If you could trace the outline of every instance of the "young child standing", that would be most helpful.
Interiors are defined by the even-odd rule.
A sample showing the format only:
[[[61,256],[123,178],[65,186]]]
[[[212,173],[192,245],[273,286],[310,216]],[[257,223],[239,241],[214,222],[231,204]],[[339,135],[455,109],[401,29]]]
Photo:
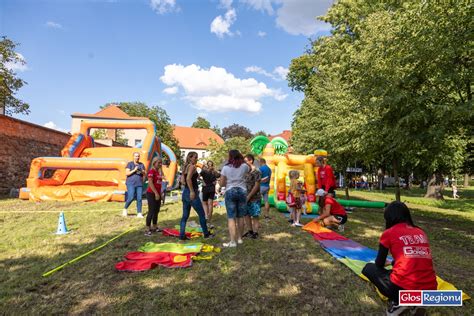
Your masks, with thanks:
[[[290,182],[290,188],[288,194],[293,196],[294,202],[289,205],[292,215],[293,222],[291,226],[296,227],[301,227],[303,226],[300,222],[302,205],[301,198],[303,192],[302,183],[298,181],[300,175],[298,171],[293,170],[289,172]]]

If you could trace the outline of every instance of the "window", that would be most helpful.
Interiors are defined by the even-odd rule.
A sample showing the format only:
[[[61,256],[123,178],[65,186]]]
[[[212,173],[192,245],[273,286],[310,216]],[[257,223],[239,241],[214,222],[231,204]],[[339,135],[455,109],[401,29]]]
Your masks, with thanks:
[[[205,158],[206,157],[206,153],[204,150],[202,153],[202,156],[200,157]]]
[[[136,147],[142,143],[142,140],[140,139],[135,139],[135,143],[134,146]]]

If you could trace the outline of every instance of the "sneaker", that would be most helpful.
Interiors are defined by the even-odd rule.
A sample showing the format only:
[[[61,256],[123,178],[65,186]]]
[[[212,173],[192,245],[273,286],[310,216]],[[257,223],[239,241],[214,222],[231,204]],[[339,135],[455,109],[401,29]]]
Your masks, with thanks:
[[[338,231],[340,232],[344,232],[344,228],[345,229],[343,224],[342,224],[338,226]]]
[[[152,235],[152,231],[150,230],[147,231],[143,234],[146,236],[151,236]]]
[[[215,234],[210,232],[208,234],[203,236],[204,239],[206,239],[215,237]]]
[[[406,310],[410,309],[410,306],[403,306],[395,305],[395,302],[391,300],[388,303],[386,314],[388,316],[396,316],[401,314]]]
[[[251,237],[253,235],[253,231],[247,231],[242,237],[242,238]]]
[[[293,222],[290,226],[292,227],[296,227],[296,223]]]
[[[232,242],[224,243],[223,242],[223,247],[228,248],[232,248],[237,247],[237,244],[236,243],[231,241]]]
[[[297,221],[294,225],[298,227],[303,227],[304,225],[298,222]]]
[[[143,214],[142,213],[138,213],[137,216],[137,218],[144,218]]]
[[[239,244],[243,244],[243,240],[242,239],[238,239],[237,243]]]
[[[127,217],[128,216],[128,212],[127,209],[123,209],[122,214],[123,217]]]
[[[189,240],[191,239],[186,236],[182,237],[179,237],[179,240],[184,241]]]

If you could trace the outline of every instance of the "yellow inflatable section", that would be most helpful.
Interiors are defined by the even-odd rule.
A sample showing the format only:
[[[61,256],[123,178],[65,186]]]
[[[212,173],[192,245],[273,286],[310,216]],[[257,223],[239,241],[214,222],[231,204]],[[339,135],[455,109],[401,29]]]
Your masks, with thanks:
[[[156,135],[156,129],[154,123],[149,120],[86,120],[81,123],[80,133],[74,134],[61,152],[62,157],[42,157],[36,158],[32,161],[26,188],[20,189],[20,198],[36,201],[49,200],[92,201],[125,201],[126,183],[125,166],[132,159],[134,152],[139,152],[141,156],[141,161],[148,171],[152,158],[162,153],[162,147],[170,159],[170,165],[162,167],[166,178],[171,184],[175,181],[177,166],[176,158],[170,149],[159,141]],[[94,140],[89,134],[92,128],[119,129],[145,129],[147,134],[140,148],[122,147],[95,147]],[[54,170],[53,176],[48,177],[49,170]]]
[[[286,198],[289,185],[288,175],[291,170],[297,170],[300,174],[300,179],[304,184],[306,192],[306,207],[307,213],[315,213],[317,208],[315,206],[316,198],[315,194],[316,190],[316,172],[317,174],[316,159],[319,156],[327,156],[327,152],[323,150],[316,151],[314,155],[299,155],[289,154],[279,155],[275,154],[275,150],[272,144],[268,143],[263,151],[262,156],[266,161],[268,166],[272,172],[270,189],[269,194],[269,203],[281,211],[287,211]]]

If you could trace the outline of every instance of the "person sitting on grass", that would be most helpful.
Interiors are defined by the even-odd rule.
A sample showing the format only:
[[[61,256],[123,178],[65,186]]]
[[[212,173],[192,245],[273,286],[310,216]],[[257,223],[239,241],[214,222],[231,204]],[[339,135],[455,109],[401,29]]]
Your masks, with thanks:
[[[148,213],[146,218],[146,222],[147,230],[145,233],[146,236],[151,236],[152,232],[157,232],[162,231],[157,227],[158,214],[160,210],[161,202],[163,193],[162,190],[162,182],[164,178],[162,168],[162,159],[159,157],[154,157],[152,161],[152,166],[148,173],[148,188],[146,194],[147,199],[148,203]],[[153,221],[153,227],[151,225]]]
[[[376,258],[375,263],[367,263],[361,273],[366,276],[378,289],[382,294],[389,298],[387,310],[387,315],[398,315],[404,312],[410,306],[399,306],[399,290],[436,290],[437,286],[436,275],[434,270],[430,247],[427,236],[423,230],[414,224],[407,206],[401,202],[392,202],[386,208],[384,214],[386,229],[380,237],[379,250]],[[384,269],[388,252],[391,253],[394,259],[392,270]]]
[[[250,172],[245,175],[245,181],[247,189],[247,199],[246,197],[247,205],[245,215],[244,217],[245,223],[249,230],[244,234],[243,233],[242,237],[250,237],[254,239],[258,238],[259,222],[259,218],[261,211],[261,202],[260,185],[261,173],[259,169],[255,167],[254,162],[255,159],[253,155],[247,154],[244,158],[244,160],[250,168]]]
[[[319,222],[321,226],[326,227],[333,227],[338,228],[339,231],[344,231],[344,225],[347,221],[347,214],[345,210],[331,195],[327,193],[322,189],[318,189],[316,194],[319,198],[318,202],[319,210],[320,215],[312,220],[315,222]]]

